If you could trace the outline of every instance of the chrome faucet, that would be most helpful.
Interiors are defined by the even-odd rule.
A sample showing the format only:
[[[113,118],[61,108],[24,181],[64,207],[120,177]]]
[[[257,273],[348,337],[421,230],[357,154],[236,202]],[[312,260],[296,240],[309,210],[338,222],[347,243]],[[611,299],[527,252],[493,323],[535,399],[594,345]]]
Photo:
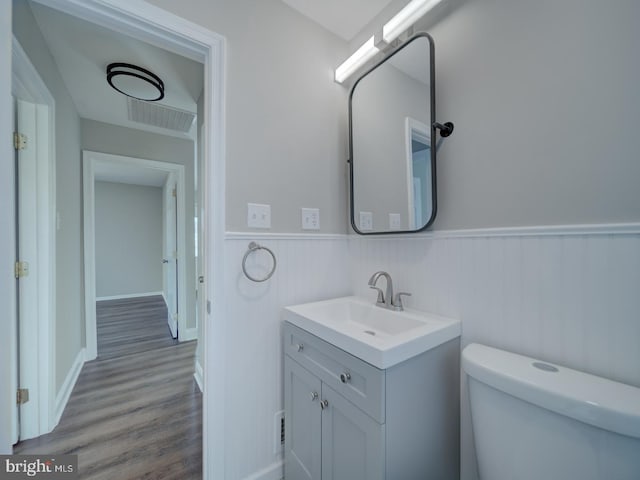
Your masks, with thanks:
[[[391,277],[387,272],[382,271],[378,271],[371,276],[368,282],[370,288],[377,290],[378,294],[377,298],[376,305],[380,307],[398,311],[403,311],[404,309],[402,302],[402,295],[410,296],[410,293],[402,292],[397,293],[394,297],[393,292],[393,285]],[[384,294],[379,287],[375,285],[381,276],[385,277],[386,281],[386,290]]]

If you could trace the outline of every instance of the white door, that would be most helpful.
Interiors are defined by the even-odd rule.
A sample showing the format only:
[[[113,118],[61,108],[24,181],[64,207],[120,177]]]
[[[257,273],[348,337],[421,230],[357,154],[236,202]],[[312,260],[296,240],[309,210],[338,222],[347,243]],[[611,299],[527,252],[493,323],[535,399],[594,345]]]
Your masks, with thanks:
[[[165,272],[164,271],[165,285],[165,296],[167,304],[168,314],[168,322],[173,338],[178,338],[178,313],[179,309],[178,300],[178,273],[177,238],[177,183],[171,174],[165,186],[165,243],[165,249],[163,261]]]
[[[17,238],[16,259],[22,267],[20,272],[16,271],[17,281],[18,340],[17,357],[18,362],[17,375],[17,387],[29,390],[29,395],[32,400],[17,407],[16,417],[19,425],[15,425],[14,440],[32,438],[39,435],[38,384],[38,358],[32,358],[39,352],[31,346],[37,341],[38,323],[38,284],[37,257],[38,253],[37,234],[37,105],[18,99],[15,103],[16,113],[16,130],[20,139],[16,151],[16,198]]]

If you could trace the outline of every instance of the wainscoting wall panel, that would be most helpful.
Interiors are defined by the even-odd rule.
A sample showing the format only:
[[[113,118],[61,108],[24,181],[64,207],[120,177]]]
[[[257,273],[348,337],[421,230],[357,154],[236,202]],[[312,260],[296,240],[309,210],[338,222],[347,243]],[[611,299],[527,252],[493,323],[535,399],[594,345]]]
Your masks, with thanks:
[[[260,478],[280,478],[277,471],[281,456],[274,453],[274,414],[283,409],[282,316],[284,306],[351,294],[346,236],[265,236],[246,234],[235,234],[225,241],[225,265],[227,292],[227,323],[226,342],[227,346],[226,399],[226,426],[228,452],[243,452],[236,458],[227,458],[225,477],[231,479]],[[277,268],[272,278],[262,283],[256,283],[247,279],[242,272],[241,263],[249,243],[253,240],[272,249],[277,259]],[[251,274],[259,277],[269,270],[271,259],[263,250],[251,254],[246,261]],[[256,472],[265,471],[265,466],[269,472],[256,476]]]
[[[282,457],[274,453],[274,414],[283,408],[281,311],[287,305],[353,294],[374,300],[376,294],[368,288],[367,280],[376,270],[387,270],[393,277],[395,291],[409,291],[414,295],[405,300],[405,305],[462,320],[462,345],[477,342],[536,357],[640,387],[640,228],[607,233],[607,229],[513,229],[500,232],[437,233],[432,236],[379,237],[291,235],[227,234],[225,266],[227,291],[226,376],[226,430],[229,452],[244,452],[236,458],[226,458],[226,479],[277,479]],[[263,283],[250,282],[242,273],[241,261],[251,239],[272,249],[278,259],[275,276]],[[478,480],[465,381],[462,377],[462,480]],[[247,260],[253,274],[265,273],[270,259],[262,251]]]
[[[553,234],[506,232],[502,235],[454,235],[438,234],[432,237],[374,238],[350,237],[349,248],[354,294],[375,300],[375,294],[367,285],[368,277],[377,270],[386,270],[392,275],[395,291],[408,291],[414,295],[405,301],[406,306],[460,319],[462,323],[462,346],[477,342],[531,356],[640,387],[640,233],[562,233],[554,229]],[[465,381],[462,377],[462,480],[478,480]]]

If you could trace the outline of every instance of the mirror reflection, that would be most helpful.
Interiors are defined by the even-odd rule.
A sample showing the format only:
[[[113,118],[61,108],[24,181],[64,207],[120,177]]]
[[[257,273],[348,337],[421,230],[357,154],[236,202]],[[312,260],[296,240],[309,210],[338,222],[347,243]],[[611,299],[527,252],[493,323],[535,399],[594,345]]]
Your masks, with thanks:
[[[436,213],[434,156],[431,129],[434,106],[432,100],[432,41],[428,35],[419,33],[358,80],[352,90],[350,100],[351,219],[354,230],[359,233],[395,233],[421,230],[433,222]]]

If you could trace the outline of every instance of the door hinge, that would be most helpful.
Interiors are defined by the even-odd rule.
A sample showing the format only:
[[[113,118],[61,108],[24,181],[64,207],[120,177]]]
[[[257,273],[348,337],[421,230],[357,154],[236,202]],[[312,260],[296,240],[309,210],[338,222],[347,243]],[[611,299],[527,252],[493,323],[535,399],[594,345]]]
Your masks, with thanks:
[[[19,405],[26,404],[29,400],[29,389],[23,388],[19,388],[21,389],[17,389],[16,399],[16,403]]]
[[[25,277],[29,275],[29,266],[28,262],[23,262],[19,261],[15,263],[14,272],[15,274],[15,278],[20,278]]]
[[[27,136],[18,132],[14,132],[13,137],[13,142],[15,150],[22,150],[26,149],[27,145]]]
[[[172,196],[175,197],[177,196],[177,191],[175,187],[172,191]]]

